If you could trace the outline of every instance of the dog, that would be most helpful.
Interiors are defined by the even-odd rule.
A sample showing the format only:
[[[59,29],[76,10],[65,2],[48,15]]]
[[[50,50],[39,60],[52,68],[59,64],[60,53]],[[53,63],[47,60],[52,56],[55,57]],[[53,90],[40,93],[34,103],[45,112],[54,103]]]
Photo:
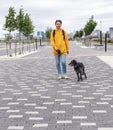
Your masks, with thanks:
[[[84,75],[86,80],[87,78],[87,76],[85,72],[85,68],[83,63],[79,62],[75,61],[77,60],[73,60],[67,65],[72,66],[73,66],[74,69],[77,75],[78,80],[77,81],[83,80],[82,75]]]

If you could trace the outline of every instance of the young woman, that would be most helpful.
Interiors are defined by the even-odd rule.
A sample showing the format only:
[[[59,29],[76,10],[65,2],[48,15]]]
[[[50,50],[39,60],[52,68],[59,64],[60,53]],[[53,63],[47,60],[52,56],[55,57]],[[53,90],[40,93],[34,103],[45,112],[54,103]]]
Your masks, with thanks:
[[[51,32],[51,34],[50,41],[53,49],[53,53],[55,57],[56,64],[56,68],[58,73],[58,79],[62,79],[63,78],[68,79],[67,73],[66,60],[66,55],[69,54],[69,44],[68,37],[66,31],[65,31],[61,28],[62,24],[62,21],[60,20],[56,20],[55,23],[56,29]]]

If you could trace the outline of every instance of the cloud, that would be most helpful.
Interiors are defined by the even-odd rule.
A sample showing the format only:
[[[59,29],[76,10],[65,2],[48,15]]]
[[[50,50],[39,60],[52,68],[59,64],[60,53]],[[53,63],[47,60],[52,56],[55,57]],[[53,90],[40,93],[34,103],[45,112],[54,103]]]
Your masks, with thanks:
[[[83,28],[86,23],[93,14],[95,19],[98,23],[97,28],[99,28],[99,22],[102,21],[103,29],[104,31],[108,30],[110,26],[113,26],[113,18],[111,17],[113,13],[113,0],[100,0],[96,1],[92,0],[34,0],[30,1],[26,0],[2,0],[4,1],[0,1],[1,6],[2,5],[0,9],[0,33],[2,33],[2,27],[5,21],[5,17],[8,13],[8,10],[10,6],[15,8],[16,12],[18,13],[19,10],[22,6],[26,14],[27,13],[31,15],[30,16],[32,20],[35,27],[36,27],[35,30],[44,30],[48,27],[50,27],[55,28],[54,23],[56,19],[60,19],[63,21],[63,25],[62,27],[66,29],[68,32],[73,31],[79,30],[79,29]]]

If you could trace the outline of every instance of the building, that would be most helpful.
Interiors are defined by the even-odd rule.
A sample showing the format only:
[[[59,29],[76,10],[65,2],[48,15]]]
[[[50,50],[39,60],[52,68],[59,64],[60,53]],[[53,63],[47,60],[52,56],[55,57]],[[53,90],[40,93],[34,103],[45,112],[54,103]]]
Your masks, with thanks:
[[[112,38],[113,38],[113,27],[110,27],[109,30],[109,37]]]
[[[101,39],[100,38],[100,32],[101,34],[100,30],[94,30],[92,33],[92,37],[95,38]]]
[[[45,39],[45,33],[42,31],[37,31],[37,38],[39,39],[42,38],[40,39]]]

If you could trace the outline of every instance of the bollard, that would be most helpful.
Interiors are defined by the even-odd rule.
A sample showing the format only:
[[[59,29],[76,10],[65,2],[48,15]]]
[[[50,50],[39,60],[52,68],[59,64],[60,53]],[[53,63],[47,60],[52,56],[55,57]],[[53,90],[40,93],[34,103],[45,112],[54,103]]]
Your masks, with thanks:
[[[36,51],[37,49],[37,39],[35,39]]]
[[[102,46],[102,31],[100,31],[100,43]]]
[[[40,39],[40,47],[41,45],[41,37]]]
[[[105,52],[107,52],[107,33],[105,33]]]

